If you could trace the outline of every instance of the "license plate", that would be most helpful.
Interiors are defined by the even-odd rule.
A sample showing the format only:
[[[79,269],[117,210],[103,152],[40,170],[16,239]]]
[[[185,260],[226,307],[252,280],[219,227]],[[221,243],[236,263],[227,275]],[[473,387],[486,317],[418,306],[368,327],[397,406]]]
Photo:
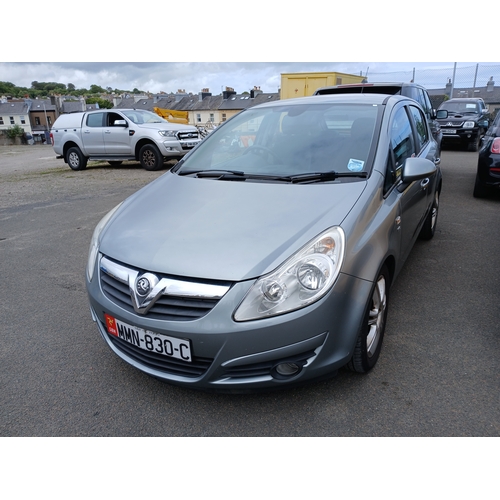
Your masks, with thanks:
[[[444,129],[442,130],[443,134],[456,134],[456,130],[454,129]]]
[[[157,333],[134,326],[123,322],[105,313],[106,326],[108,333],[129,343],[137,347],[150,352],[179,359],[188,362],[192,362],[190,342],[184,339],[180,339]]]
[[[198,143],[192,142],[187,142],[189,143],[184,143],[184,147],[188,148],[192,148]]]

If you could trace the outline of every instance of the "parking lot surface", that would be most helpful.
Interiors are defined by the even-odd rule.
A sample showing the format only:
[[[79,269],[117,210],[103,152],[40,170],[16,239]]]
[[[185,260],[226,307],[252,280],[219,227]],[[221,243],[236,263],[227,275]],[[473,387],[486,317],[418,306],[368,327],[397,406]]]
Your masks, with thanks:
[[[442,154],[443,188],[436,236],[429,242],[418,241],[392,290],[384,347],[376,368],[365,376],[342,370],[335,378],[277,392],[246,395],[228,395],[204,393],[167,385],[132,368],[115,356],[104,343],[90,317],[84,275],[91,233],[101,217],[126,197],[166,171],[148,172],[131,162],[115,168],[103,163],[90,163],[87,169],[76,173],[55,157],[50,146],[0,147],[0,315],[3,334],[0,349],[0,436],[499,436],[500,428],[499,368],[500,364],[499,278],[495,256],[500,255],[499,198],[479,200],[472,198],[477,154],[446,149]]]

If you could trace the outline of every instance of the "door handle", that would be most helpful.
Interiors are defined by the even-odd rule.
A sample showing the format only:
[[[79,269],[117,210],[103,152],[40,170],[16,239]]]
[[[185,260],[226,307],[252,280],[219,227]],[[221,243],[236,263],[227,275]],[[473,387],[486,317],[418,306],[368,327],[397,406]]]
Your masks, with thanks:
[[[426,189],[430,182],[430,179],[428,178],[426,178],[422,180],[421,185],[422,189]]]

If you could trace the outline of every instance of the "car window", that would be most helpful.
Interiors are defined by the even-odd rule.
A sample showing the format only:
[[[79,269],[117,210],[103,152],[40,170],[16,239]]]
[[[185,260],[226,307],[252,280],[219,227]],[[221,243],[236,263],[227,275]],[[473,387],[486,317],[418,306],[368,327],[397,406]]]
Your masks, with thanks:
[[[87,120],[87,126],[92,127],[102,127],[103,125],[103,119],[104,113],[93,113],[88,115]]]
[[[415,156],[416,152],[414,142],[411,124],[405,107],[401,107],[396,112],[394,116],[390,128],[391,144],[394,157],[394,167],[396,177],[400,177],[402,168],[406,159],[410,157]]]
[[[409,106],[409,109],[412,116],[416,131],[416,137],[417,141],[416,148],[416,152],[419,153],[428,141],[429,137],[427,125],[426,120],[424,116],[420,110],[415,106]]]
[[[334,171],[343,173],[368,171],[369,167],[368,163],[380,106],[369,104],[320,104],[288,105],[284,105],[266,108],[250,109],[237,115],[210,134],[185,161],[179,171],[195,171],[211,169],[235,170],[249,174],[260,174],[286,176],[315,172],[327,172]]]

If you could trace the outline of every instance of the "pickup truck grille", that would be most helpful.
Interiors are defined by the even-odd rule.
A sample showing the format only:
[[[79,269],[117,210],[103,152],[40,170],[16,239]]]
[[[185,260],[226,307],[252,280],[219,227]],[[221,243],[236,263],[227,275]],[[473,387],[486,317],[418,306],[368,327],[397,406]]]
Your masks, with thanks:
[[[196,131],[190,131],[184,132],[186,131],[181,131],[177,133],[177,135],[179,140],[186,140],[186,141],[199,139],[199,133]]]

